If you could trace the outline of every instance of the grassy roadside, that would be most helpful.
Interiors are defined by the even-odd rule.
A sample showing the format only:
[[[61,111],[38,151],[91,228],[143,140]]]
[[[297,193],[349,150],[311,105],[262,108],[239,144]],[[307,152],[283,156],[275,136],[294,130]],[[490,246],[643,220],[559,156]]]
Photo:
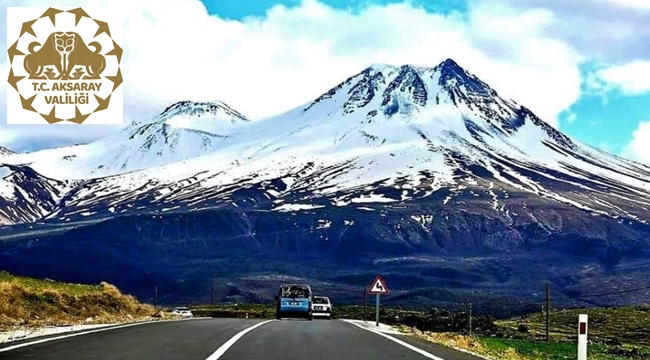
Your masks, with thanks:
[[[650,305],[642,306],[611,308],[575,309],[550,312],[549,333],[552,340],[563,342],[576,341],[578,314],[587,314],[589,318],[589,339],[596,343],[608,345],[629,345],[650,347]],[[541,340],[545,338],[545,317],[539,313],[523,319],[516,319],[496,321],[497,326],[502,329],[510,337],[535,340]]]
[[[541,341],[512,339],[488,338],[477,336],[469,336],[447,333],[427,333],[416,330],[409,330],[412,335],[437,344],[453,348],[469,351],[482,357],[494,360],[565,360],[577,358],[577,343],[555,342],[548,343]],[[650,348],[610,346],[604,345],[590,344],[588,348],[588,360],[641,360],[650,358]]]
[[[579,314],[589,314],[589,337],[588,356],[589,360],[635,360],[650,359],[650,306],[636,306],[634,307],[578,309],[556,311],[550,314],[549,330],[551,342],[545,343],[545,316],[539,313],[524,318],[494,321],[498,331],[492,334],[478,334],[472,337],[449,332],[435,332],[423,331],[403,326],[402,330],[420,338],[442,345],[469,351],[487,358],[497,360],[561,360],[577,358],[577,320]]]
[[[275,308],[273,305],[265,304],[225,304],[223,305],[210,305],[190,306],[194,316],[201,317],[228,318],[245,318],[248,313],[249,318],[256,318],[269,319],[274,318],[275,312]]]
[[[115,286],[105,283],[97,285],[68,284],[54,281],[15,276],[5,272],[0,272],[0,331],[8,331],[19,326],[35,327],[49,325],[94,324],[116,323],[139,320],[151,316],[155,311],[153,306],[140,303],[133,296],[122,294]]]

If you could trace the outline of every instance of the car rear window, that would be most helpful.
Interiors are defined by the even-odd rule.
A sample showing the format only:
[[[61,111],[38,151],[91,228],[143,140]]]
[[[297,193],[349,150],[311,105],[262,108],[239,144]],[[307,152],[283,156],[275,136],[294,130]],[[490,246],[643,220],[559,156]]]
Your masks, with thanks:
[[[328,303],[327,298],[319,297],[315,297],[313,301],[317,304],[326,304]]]
[[[281,296],[285,298],[307,298],[311,295],[309,289],[301,286],[288,286],[282,288],[282,294]]]

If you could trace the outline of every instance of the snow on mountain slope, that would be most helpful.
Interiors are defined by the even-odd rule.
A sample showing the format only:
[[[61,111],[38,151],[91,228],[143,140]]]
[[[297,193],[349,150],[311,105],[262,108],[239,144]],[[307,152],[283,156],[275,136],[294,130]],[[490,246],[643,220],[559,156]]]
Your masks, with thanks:
[[[5,161],[18,164],[27,163],[43,174],[59,178],[87,179],[67,194],[65,204],[49,214],[48,218],[68,221],[75,216],[150,211],[192,210],[228,206],[260,206],[266,202],[278,209],[311,206],[340,206],[368,202],[396,202],[427,198],[443,188],[450,193],[441,200],[442,205],[463,203],[466,193],[498,213],[509,216],[510,193],[515,192],[603,215],[644,220],[650,215],[650,168],[612,155],[572,140],[511,99],[502,99],[496,91],[449,59],[431,69],[412,66],[374,65],[349,78],[313,101],[279,115],[258,121],[250,121],[221,102],[205,103],[182,102],[172,105],[160,114],[91,144],[10,156]]]
[[[0,146],[0,157],[8,156],[9,155],[14,154],[14,152],[6,147]]]
[[[163,112],[146,120],[134,123],[119,132],[89,144],[45,150],[27,154],[15,154],[4,161],[16,164],[27,164],[47,176],[72,179],[96,178],[152,168],[192,158],[218,150],[225,139],[232,135],[240,125],[247,123],[248,119],[222,102],[196,102],[182,101],[167,107]]]
[[[576,143],[535,116],[532,112],[511,100],[504,100],[486,84],[462,69],[452,60],[448,60],[433,68],[418,68],[406,65],[399,67],[376,65],[345,81],[311,103],[287,113],[252,124],[246,138],[228,146],[242,152],[247,159],[262,158],[274,153],[296,156],[311,154],[315,156],[336,155],[341,159],[360,157],[359,161],[372,156],[409,149],[421,151],[420,158],[430,161],[448,159],[449,152],[458,152],[478,156],[472,160],[487,167],[489,160],[483,152],[488,151],[490,157],[498,154],[564,172],[573,176],[586,177],[575,171],[575,167],[642,189],[650,177],[650,168],[617,158],[598,150]],[[394,175],[400,170],[368,158],[366,165],[378,164],[376,171],[385,172],[386,177]],[[416,157],[410,157],[412,173],[432,167]],[[438,171],[449,174],[456,170],[452,164],[448,168],[436,167]],[[366,181],[378,180],[362,177]]]
[[[0,225],[31,222],[38,220],[52,212],[68,189],[68,185],[64,182],[51,179],[42,176],[26,166],[16,166],[0,164]]]

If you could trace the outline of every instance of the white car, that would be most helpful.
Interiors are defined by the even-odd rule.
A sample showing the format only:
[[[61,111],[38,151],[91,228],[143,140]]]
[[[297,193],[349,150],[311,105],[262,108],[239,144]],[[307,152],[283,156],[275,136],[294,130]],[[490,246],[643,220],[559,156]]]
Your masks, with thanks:
[[[194,316],[190,309],[186,307],[177,307],[173,309],[171,313],[174,315],[179,316],[191,318],[194,317]]]
[[[332,319],[332,305],[328,297],[320,296],[314,296],[312,304],[312,311],[313,317],[323,317],[327,319]]]

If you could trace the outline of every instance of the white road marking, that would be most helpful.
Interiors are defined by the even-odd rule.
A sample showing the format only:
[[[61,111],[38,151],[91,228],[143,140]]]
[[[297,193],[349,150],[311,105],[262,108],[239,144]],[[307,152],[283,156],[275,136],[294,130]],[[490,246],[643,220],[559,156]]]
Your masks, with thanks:
[[[346,320],[342,320],[344,321],[358,327],[362,329],[373,333],[388,339],[409,349],[420,354],[425,357],[434,360],[447,360],[442,358],[441,358],[403,341],[386,334],[379,331],[364,327],[353,322]]]
[[[0,348],[0,352],[5,352],[13,350],[20,348],[57,340],[78,336],[110,330],[123,328],[140,325],[156,323],[165,322],[182,321],[195,320],[193,319],[182,319],[178,320],[158,321],[151,321],[134,323],[103,328],[87,331],[53,337],[19,344],[3,348]]]
[[[268,321],[261,322],[247,328],[241,331],[235,335],[226,342],[220,347],[212,354],[205,360],[216,360],[222,357],[227,350],[231,347],[241,338],[247,333],[267,323],[275,321],[276,320],[266,320]]]

